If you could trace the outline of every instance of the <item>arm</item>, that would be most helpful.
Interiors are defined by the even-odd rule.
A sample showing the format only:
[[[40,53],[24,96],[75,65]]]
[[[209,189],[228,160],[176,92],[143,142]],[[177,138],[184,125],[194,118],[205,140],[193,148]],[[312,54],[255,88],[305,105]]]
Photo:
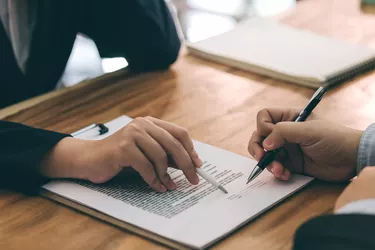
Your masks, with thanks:
[[[80,31],[93,39],[98,47],[100,53],[103,57],[118,56],[125,57],[129,63],[129,67],[134,70],[140,71],[162,69],[169,67],[177,59],[180,47],[180,42],[174,21],[164,0],[155,0],[151,1],[139,0],[112,0],[104,2],[97,0],[89,2],[82,8],[83,12],[81,19]]]
[[[11,188],[31,194],[37,193],[39,186],[50,178],[71,178],[88,180],[95,183],[103,183],[113,178],[125,167],[131,167],[140,174],[146,183],[156,191],[163,192],[173,190],[177,187],[167,172],[167,166],[170,164],[182,170],[189,181],[193,184],[198,184],[199,180],[195,167],[203,164],[194,148],[193,143],[187,131],[176,125],[150,117],[135,119],[127,125],[112,135],[101,140],[84,140],[53,132],[29,127],[19,124],[0,121],[0,187]],[[174,161],[168,161],[168,153]]]
[[[357,168],[358,173],[362,172],[345,190],[336,203],[336,215],[330,215],[318,217],[309,221],[301,226],[298,230],[295,236],[294,249],[375,249],[375,240],[373,236],[373,231],[375,224],[375,196],[374,192],[375,178],[375,169],[366,166],[375,166],[375,124],[373,124],[366,129],[361,138],[358,151]]]
[[[44,156],[61,140],[68,136],[63,134],[33,128],[19,124],[4,121],[0,121],[0,188],[10,188],[29,193],[34,193],[38,190],[36,189],[47,179],[40,174],[39,169],[40,164]]]

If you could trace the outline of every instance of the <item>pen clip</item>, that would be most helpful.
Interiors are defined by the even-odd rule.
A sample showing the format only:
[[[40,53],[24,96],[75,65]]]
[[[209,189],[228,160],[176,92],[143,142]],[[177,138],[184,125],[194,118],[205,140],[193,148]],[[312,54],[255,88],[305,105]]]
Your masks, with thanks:
[[[325,94],[326,93],[326,89],[325,88],[321,86],[321,87],[318,88],[311,98],[306,106],[306,107],[314,100],[318,100],[320,101]]]
[[[85,133],[94,129],[97,127],[99,128],[98,135],[102,135],[107,133],[109,130],[109,128],[103,124],[101,123],[97,123],[99,124],[93,124],[80,130],[75,132],[71,134],[74,138],[75,137],[81,134]]]
[[[96,124],[99,128],[99,135],[102,135],[108,132],[109,130],[110,129],[103,124],[99,123],[100,124]]]

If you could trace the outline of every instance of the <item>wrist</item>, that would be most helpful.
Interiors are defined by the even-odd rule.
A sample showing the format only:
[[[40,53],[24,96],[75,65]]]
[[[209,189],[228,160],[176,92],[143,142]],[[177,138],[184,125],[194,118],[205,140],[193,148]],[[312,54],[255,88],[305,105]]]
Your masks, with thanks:
[[[46,155],[42,161],[40,170],[41,174],[49,178],[67,178],[86,179],[87,173],[87,166],[91,166],[89,164],[95,160],[90,159],[95,155],[93,150],[95,147],[95,141],[91,141],[78,139],[69,137],[63,139],[54,146]]]

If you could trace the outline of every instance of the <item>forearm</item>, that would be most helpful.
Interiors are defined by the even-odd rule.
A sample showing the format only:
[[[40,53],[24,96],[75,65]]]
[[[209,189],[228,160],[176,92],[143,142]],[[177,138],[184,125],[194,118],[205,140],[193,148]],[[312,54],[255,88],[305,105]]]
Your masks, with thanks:
[[[33,128],[19,124],[4,121],[0,121],[0,187],[14,189],[25,192],[35,193],[38,188],[47,179],[40,172],[40,165],[44,156],[60,141],[68,135],[53,132],[40,129]]]

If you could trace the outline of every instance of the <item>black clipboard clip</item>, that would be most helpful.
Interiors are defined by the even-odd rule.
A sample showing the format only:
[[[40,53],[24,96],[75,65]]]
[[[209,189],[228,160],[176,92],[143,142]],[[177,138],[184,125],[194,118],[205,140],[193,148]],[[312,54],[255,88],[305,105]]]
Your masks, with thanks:
[[[98,135],[102,135],[107,133],[109,130],[109,128],[103,124],[99,123],[97,124],[93,124],[86,127],[75,132],[71,134],[74,138],[75,137],[81,134],[94,129],[96,128],[100,129],[98,131]]]

